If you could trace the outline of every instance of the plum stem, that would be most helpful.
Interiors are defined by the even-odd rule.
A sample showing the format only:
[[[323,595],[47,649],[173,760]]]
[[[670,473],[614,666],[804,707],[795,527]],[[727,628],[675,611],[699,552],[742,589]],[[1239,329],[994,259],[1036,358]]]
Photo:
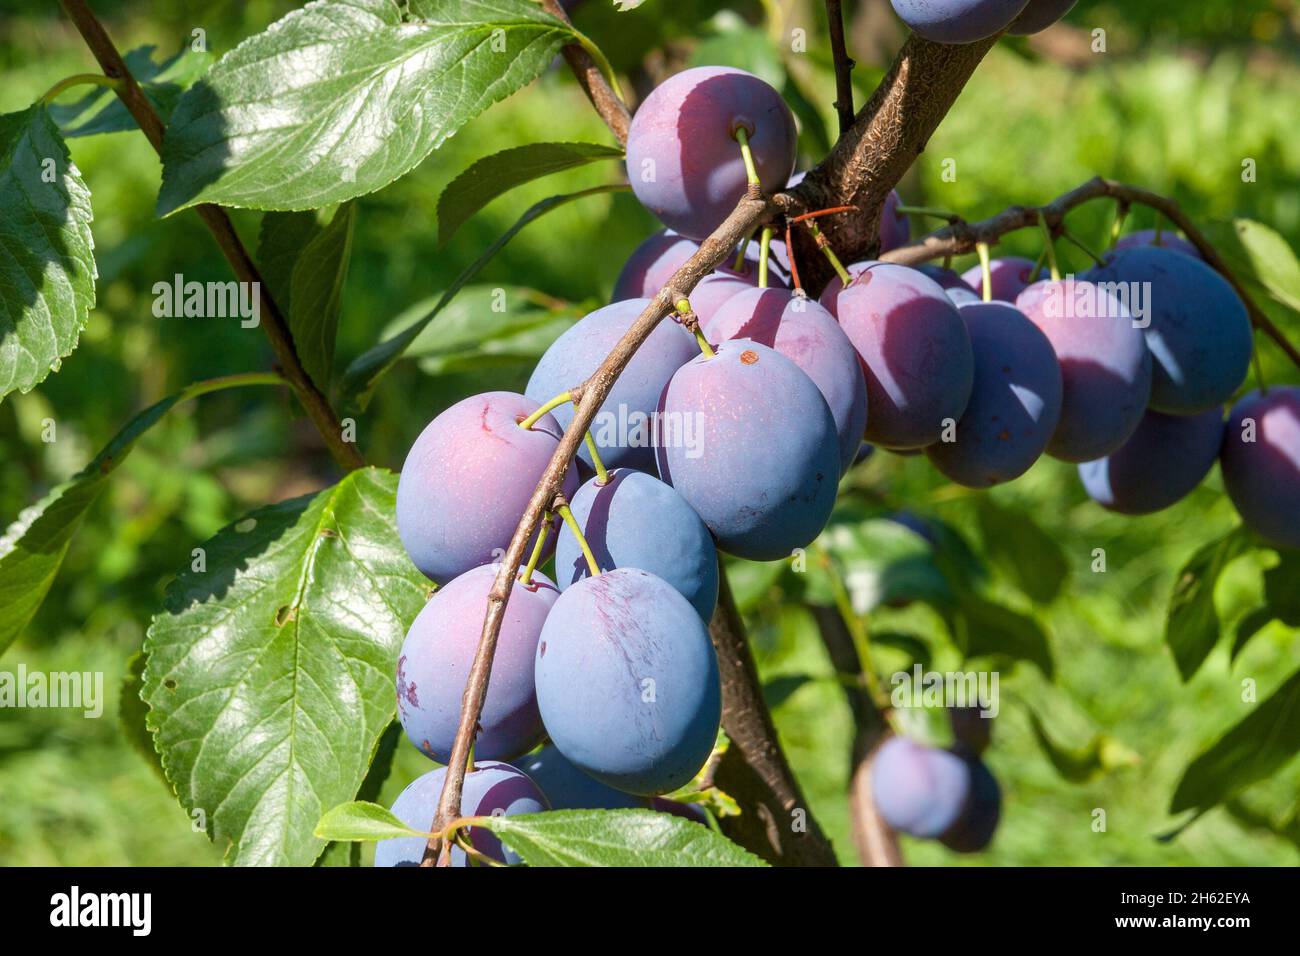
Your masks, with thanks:
[[[682,318],[683,324],[694,334],[697,344],[706,358],[713,359],[716,354],[701,330],[697,316],[686,298],[681,298],[675,305],[676,310]]]
[[[750,232],[741,243],[738,250],[736,259],[733,264],[733,271],[738,272],[742,272],[745,264],[745,258],[749,244],[753,237],[754,233]]]
[[[739,143],[746,170],[748,184],[752,186],[762,186],[757,172],[752,152],[750,147],[746,130],[739,126],[735,129],[734,137]]]
[[[1044,249],[1039,255],[1030,274],[1030,284],[1036,283],[1039,279],[1042,270],[1046,261],[1046,250]]]
[[[571,391],[565,391],[552,398],[523,420],[519,422],[519,427],[529,431],[545,415],[556,408],[573,400]]]
[[[551,512],[547,511],[543,516],[542,521],[534,547],[529,559],[520,576],[520,582],[526,586],[531,584],[532,575],[540,560],[550,531],[553,518]]]
[[[758,288],[767,288],[768,282],[768,271],[770,252],[770,246],[774,230],[772,226],[766,224],[762,230],[760,244],[760,254],[758,272]]]
[[[1060,281],[1061,275],[1055,249],[1053,233],[1041,208],[1038,212],[1038,219],[1045,243],[1045,248],[1050,269],[1050,274],[1053,281]]]
[[[807,219],[807,225],[818,247],[822,252],[842,282],[844,286],[848,286],[852,280],[852,276],[845,268],[815,221]]]
[[[61,94],[71,88],[81,85],[93,85],[114,90],[120,89],[123,84],[123,79],[110,77],[101,74],[81,73],[67,77],[52,86],[38,101],[43,105],[48,105]]]
[[[475,772],[475,759],[476,741],[471,741],[466,762],[466,771],[467,775],[471,773]]]
[[[1080,250],[1092,260],[1096,265],[1100,266],[1104,265],[1103,260],[1086,245],[1067,229],[1061,229],[1061,236]]]
[[[982,277],[982,301],[987,302],[992,302],[992,280],[989,247],[988,243],[977,243],[976,249],[980,262]]]
[[[568,504],[561,499],[557,509],[566,525],[577,541],[585,559],[592,577],[600,575],[601,571],[592,551]]]
[[[595,441],[589,429],[584,436],[584,440],[589,453],[592,459],[592,463],[595,470],[597,483],[602,486],[608,484],[609,478],[608,472],[600,456]]]

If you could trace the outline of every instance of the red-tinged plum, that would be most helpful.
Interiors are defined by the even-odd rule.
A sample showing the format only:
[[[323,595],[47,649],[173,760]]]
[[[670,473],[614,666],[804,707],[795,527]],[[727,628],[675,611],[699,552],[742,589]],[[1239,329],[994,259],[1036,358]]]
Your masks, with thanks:
[[[1018,308],[1049,337],[1061,367],[1064,389],[1061,418],[1046,451],[1055,458],[1076,463],[1099,459],[1119,449],[1139,425],[1151,394],[1152,361],[1145,337],[1123,302],[1096,284],[1082,280],[1041,281],[1026,289],[1015,302]]]
[[[837,306],[837,300],[840,293],[844,288],[844,282],[836,275],[831,278],[818,298],[819,303],[833,315],[838,317]],[[873,266],[880,264],[875,260],[866,260],[849,264],[846,269],[851,278],[858,276]]]
[[[1229,283],[1204,262],[1166,248],[1138,247],[1111,253],[1104,264],[1083,276],[1125,299],[1139,323],[1145,322],[1145,337],[1154,362],[1150,407],[1166,414],[1195,415],[1227,402],[1246,377],[1252,351],[1252,331],[1246,307]]]
[[[486,564],[462,574],[437,591],[415,618],[402,645],[398,662],[396,684],[398,715],[409,740],[429,758],[445,764],[449,759],[458,724],[464,689],[482,632],[485,611],[498,568]],[[561,592],[536,570],[529,585],[516,580],[505,610],[474,753],[487,759],[510,759],[536,746],[543,734],[533,681],[533,661],[544,620]]]
[[[890,449],[916,449],[938,442],[947,421],[959,419],[970,399],[975,363],[969,335],[957,308],[934,280],[911,268],[876,262],[863,269],[834,299],[839,322],[857,351],[866,375],[869,414],[864,439]]]
[[[498,559],[508,546],[518,522],[563,433],[554,416],[546,414],[527,430],[518,424],[537,410],[540,403],[510,392],[491,392],[469,397],[442,412],[419,434],[403,465],[396,497],[396,522],[401,540],[416,566],[432,580],[444,583],[471,569]],[[571,465],[563,483],[568,495],[577,487],[577,472]]]
[[[655,296],[671,277],[699,248],[699,244],[666,228],[650,236],[635,249],[626,261],[616,281],[612,297],[615,302],[632,299],[649,298]]]
[[[644,809],[647,805],[646,798],[614,789],[596,780],[576,767],[551,743],[537,751],[513,761],[513,765],[528,775],[544,794],[552,810],[617,809]]]
[[[797,135],[793,114],[774,88],[749,72],[723,67],[697,67],[678,73],[655,88],[637,110],[628,130],[627,163],[629,178],[637,198],[668,227],[692,239],[705,239],[729,215],[746,193],[747,177],[741,149],[735,136],[737,129],[745,129],[763,191],[770,194],[784,187],[794,167]]]
[[[719,568],[715,544],[702,520],[676,490],[651,475],[628,469],[613,469],[604,485],[594,478],[582,485],[571,501],[571,510],[601,570],[623,567],[639,568],[662,578],[683,594],[707,624],[713,613],[719,589]],[[591,574],[576,539],[567,527],[562,528],[556,547],[556,574],[562,591]]]
[[[651,417],[663,388],[673,373],[699,351],[693,336],[676,322],[661,321],[616,381],[592,423],[591,432],[604,463],[610,467],[623,466],[648,470],[653,464]],[[564,332],[543,354],[527,383],[526,396],[541,404],[587,380],[650,303],[646,298],[616,302],[592,312]],[[565,404],[552,411],[561,428],[567,429],[573,418],[573,406]],[[584,443],[578,456],[588,464],[593,464]]]
[[[539,788],[526,774],[507,764],[494,761],[478,761],[464,779],[461,806],[462,816],[510,816],[548,811],[550,807]],[[447,768],[440,767],[422,775],[405,788],[391,807],[391,812],[412,829],[426,833],[433,823]],[[386,839],[377,841],[374,866],[379,867],[415,867],[421,864],[427,840],[418,836]],[[479,852],[501,863],[515,865],[521,862],[519,856],[502,844],[492,832],[482,828],[469,828],[467,832],[472,846]],[[451,851],[451,866],[464,867],[471,865],[468,855],[458,846]]]
[[[871,776],[873,801],[881,816],[892,829],[923,839],[937,839],[958,824],[970,791],[971,780],[969,767],[961,757],[949,751],[926,746],[905,737],[892,736],[881,745],[872,761]]]
[[[967,766],[970,780],[966,802],[956,823],[939,838],[941,843],[953,852],[968,853],[978,852],[986,848],[993,836],[1000,818],[1001,802],[1001,792],[996,780],[985,764],[976,756],[957,747],[958,754]]]
[[[660,476],[681,494],[713,533],[721,550],[751,560],[777,560],[811,543],[825,527],[833,507],[840,470],[840,449],[832,414],[816,385],[794,362],[769,347],[745,338],[721,342],[714,357],[699,356],[676,372],[660,401],[661,424],[657,460]]]
[[[1168,508],[1184,498],[1199,485],[1212,468],[1224,438],[1223,410],[1217,407],[1198,415],[1176,416],[1148,410],[1133,434],[1123,446],[1105,458],[1080,464],[1078,470],[1085,489],[1092,499],[1109,510],[1126,515],[1144,515]]]
[[[1078,0],[1029,0],[1029,4],[1010,26],[1008,34],[1024,36],[1035,34],[1046,29],[1065,17],[1076,4]]]
[[[987,38],[1007,28],[1026,7],[1028,0],[892,0],[892,4],[899,17],[918,35],[935,42],[951,44],[965,44]]]
[[[718,311],[733,297],[756,287],[756,281],[747,276],[734,274],[728,271],[718,270],[705,276],[701,280],[689,294],[689,302],[702,326],[711,321]]]
[[[1293,386],[1275,386],[1262,393],[1257,391],[1246,396],[1232,409],[1222,449],[1221,463],[1226,489],[1244,523],[1271,545],[1279,548],[1300,549],[1300,388]]]
[[[969,403],[956,425],[952,441],[942,440],[926,448],[926,454],[941,473],[959,484],[977,488],[988,487],[1017,478],[1030,468],[1042,455],[1059,421],[1062,398],[1061,372],[1049,339],[1041,330],[1013,306],[998,302],[963,305],[959,312],[967,327],[974,355],[974,379]]]
[[[991,260],[990,265],[991,295],[993,300],[1014,303],[1019,295],[1031,284],[1031,280],[1036,264],[1028,259],[1017,257],[1006,257]],[[962,277],[969,287],[979,295],[983,297],[983,277],[982,268],[976,265],[964,273]]]
[[[677,590],[657,576],[638,569],[618,568],[578,582],[564,591],[549,614],[536,651],[535,680],[543,722],[554,745],[579,770],[614,788],[647,796],[670,792],[689,782],[705,763],[714,745],[720,721],[721,695],[715,651],[699,614]]]
[[[1197,259],[1204,259],[1195,245],[1180,235],[1166,231],[1157,234],[1155,229],[1139,231],[1122,237],[1115,243],[1115,250],[1144,247],[1158,247],[1185,254]]]
[[[747,290],[729,299],[703,328],[705,336],[712,342],[741,338],[750,339],[770,347],[793,361],[818,387],[831,410],[839,439],[842,473],[851,466],[860,447],[868,415],[865,379],[853,345],[832,315],[817,303],[788,291],[768,288]]]

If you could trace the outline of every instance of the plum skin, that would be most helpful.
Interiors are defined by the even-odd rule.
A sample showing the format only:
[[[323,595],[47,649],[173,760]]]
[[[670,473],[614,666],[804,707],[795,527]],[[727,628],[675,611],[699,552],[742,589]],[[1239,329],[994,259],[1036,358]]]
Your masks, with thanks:
[[[690,781],[705,763],[715,742],[721,714],[721,693],[716,656],[708,633],[696,610],[666,581],[640,569],[618,568],[575,583],[561,594],[546,621],[536,650],[535,675],[539,707],[549,737],[562,754],[581,771],[616,789],[647,796],[669,793]]]
[[[590,777],[575,766],[551,743],[534,752],[512,761],[513,766],[527,774],[545,795],[552,810],[579,809],[642,809],[646,807],[645,798],[614,789]]]
[[[528,430],[518,424],[541,406],[523,395],[498,391],[471,396],[441,412],[416,438],[403,465],[396,496],[396,523],[401,541],[416,566],[430,579],[442,584],[473,568],[499,558],[511,541],[518,521],[561,438],[561,428],[553,415],[545,414]],[[577,472],[571,462],[562,485],[567,496],[577,489]]]
[[[1287,549],[1300,549],[1300,386],[1272,386],[1266,392],[1254,391],[1243,397],[1232,409],[1221,452],[1221,463],[1225,486],[1229,496],[1245,524],[1272,546]],[[1243,425],[1247,419],[1254,421],[1254,442],[1245,442]]]
[[[691,604],[707,624],[713,613],[719,591],[719,569],[716,548],[705,524],[676,490],[652,476],[629,469],[612,469],[605,484],[594,478],[581,486],[569,505],[602,571],[620,567],[633,567],[656,574],[675,587]],[[590,576],[590,571],[574,536],[567,527],[562,528],[556,546],[556,574],[561,591]]]
[[[913,31],[931,41],[950,44],[963,44],[985,39],[1007,28],[1024,10],[1029,0],[891,0],[895,11]]]
[[[1022,292],[1032,284],[1030,280],[1037,264],[1027,259],[1015,256],[993,259],[990,263],[990,280],[991,296],[993,300],[1014,303]],[[983,296],[983,276],[982,267],[977,265],[962,273],[962,278],[977,295]]]

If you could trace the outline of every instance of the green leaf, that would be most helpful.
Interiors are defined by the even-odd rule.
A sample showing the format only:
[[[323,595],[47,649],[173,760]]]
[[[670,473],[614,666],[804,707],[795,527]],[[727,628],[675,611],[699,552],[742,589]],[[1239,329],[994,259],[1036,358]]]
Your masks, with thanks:
[[[378,798],[384,783],[390,774],[397,748],[404,735],[401,724],[394,719],[389,725],[376,743],[375,754],[371,759],[369,769],[355,797],[356,801],[374,803]],[[348,867],[361,867],[360,845],[355,842],[330,842],[316,862],[315,866]]]
[[[343,288],[348,269],[355,216],[355,204],[347,203],[332,211],[332,216],[323,219],[324,211],[267,213],[263,218],[259,240],[259,262],[263,265],[264,277],[281,310],[287,312],[291,333],[304,367],[317,386],[323,389],[328,386],[332,369]]]
[[[1265,779],[1290,761],[1300,749],[1300,671],[1297,671],[1271,696],[1229,731],[1207,751],[1195,759],[1185,772],[1172,799],[1170,813],[1177,813],[1191,809],[1204,810],[1221,803],[1252,783]]]
[[[456,298],[443,309],[436,326],[426,325],[404,352],[406,358],[447,360],[452,357],[471,356],[486,352],[507,351],[517,353],[519,343],[527,344],[529,334],[555,326],[561,331],[585,311],[572,304],[523,287],[504,285],[471,285],[463,288]],[[400,334],[435,308],[440,297],[432,297],[413,304],[385,326],[382,336],[387,339]]]
[[[17,113],[0,114],[0,208],[3,212],[3,240],[0,244],[0,398],[16,390],[26,392],[45,379],[75,348],[95,301],[96,267],[93,252],[91,197],[47,109],[39,104]]]
[[[183,92],[201,77],[211,65],[212,56],[206,52],[198,52],[186,46],[165,61],[156,62],[153,57],[156,46],[146,45],[126,52],[124,60],[145,96],[166,125]],[[98,86],[78,100],[66,105],[50,104],[50,114],[66,138],[86,136],[95,134],[137,130],[137,124],[113,90]]]
[[[160,217],[201,202],[261,209],[301,210],[321,207],[373,192],[411,170],[470,119],[531,81],[546,68],[561,45],[575,38],[571,29],[527,0],[423,0],[410,16],[393,0],[319,0],[289,14],[222,57],[203,80],[187,90],[177,106],[164,143]]]
[[[1217,643],[1220,635],[1220,622],[1214,602],[1214,589],[1222,573],[1229,563],[1249,550],[1250,544],[1246,536],[1239,528],[1222,537],[1203,546],[1179,572],[1171,599],[1166,623],[1165,638],[1172,651],[1183,680],[1187,681],[1192,677]]]
[[[592,188],[573,193],[550,197],[533,205],[477,259],[461,272],[428,312],[395,335],[380,342],[350,363],[343,376],[340,388],[347,405],[364,409],[379,378],[398,361],[429,324],[507,243],[528,224],[550,211],[572,201],[592,195],[628,189],[626,185],[619,184]]]
[[[475,818],[475,824],[491,830],[530,866],[755,867],[767,865],[762,860],[706,827],[667,813],[644,810],[580,810]]]
[[[1035,738],[1053,766],[1064,780],[1078,784],[1087,783],[1118,768],[1134,765],[1139,762],[1138,755],[1107,734],[1096,734],[1085,744],[1072,747],[1056,743],[1048,733],[1039,715],[1033,710],[1027,708]]]
[[[1265,594],[1269,608],[1275,617],[1289,627],[1300,627],[1300,554],[1293,552],[1279,552],[1280,563],[1264,572]]]
[[[1268,606],[1257,608],[1247,613],[1237,622],[1231,654],[1231,660],[1235,661],[1250,640],[1261,631],[1275,619],[1273,611]]]
[[[976,511],[985,553],[998,568],[1022,591],[1036,603],[1050,604],[1060,593],[1069,573],[1069,567],[1058,540],[1046,533],[1026,512],[1002,507],[985,495],[979,499]]]
[[[394,717],[393,673],[406,628],[427,599],[427,583],[404,553],[395,528],[395,474],[369,467],[353,472],[329,489],[258,510],[222,530],[202,547],[205,565],[185,570],[167,587],[163,612],[153,618],[146,641],[145,696],[164,767],[184,807],[205,810],[210,836],[232,842],[229,858],[236,864],[310,865],[325,845],[312,833],[324,810],[353,799],[365,777],[377,739]]]
[[[1023,660],[1033,663],[1049,678],[1053,677],[1054,665],[1046,633],[1034,618],[993,602],[973,592],[964,591],[959,594],[956,607],[949,620],[954,636],[969,657],[994,656]]]
[[[437,213],[440,244],[445,245],[460,226],[492,200],[518,186],[551,174],[601,160],[623,158],[622,149],[604,145],[583,143],[535,143],[505,150],[478,160],[456,177],[443,191],[438,202]]]
[[[322,816],[314,831],[315,836],[323,840],[340,841],[376,841],[385,839],[418,836],[427,838],[430,834],[417,831],[409,827],[386,808],[372,802],[357,801],[342,804],[331,809]]]
[[[144,758],[165,783],[165,777],[160,758],[146,724],[148,708],[141,696],[145,658],[143,652],[138,652],[130,658],[121,686],[118,717],[119,725],[128,741]]]
[[[1206,229],[1207,236],[1230,269],[1242,280],[1255,298],[1268,298],[1294,312],[1300,312],[1300,261],[1283,236],[1271,227],[1250,219],[1237,219],[1231,222],[1215,222]]]

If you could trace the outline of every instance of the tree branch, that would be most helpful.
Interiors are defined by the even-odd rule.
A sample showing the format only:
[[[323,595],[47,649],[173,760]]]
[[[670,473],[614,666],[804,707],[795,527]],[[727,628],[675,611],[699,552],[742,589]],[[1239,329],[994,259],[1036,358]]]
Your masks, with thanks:
[[[914,244],[894,250],[881,256],[882,260],[907,265],[973,252],[977,243],[995,244],[1006,234],[1023,228],[1039,228],[1039,216],[1043,216],[1053,233],[1060,230],[1068,213],[1083,203],[1105,198],[1127,205],[1142,205],[1156,210],[1179,228],[1196,247],[1208,264],[1222,275],[1230,283],[1246,305],[1253,324],[1272,339],[1296,366],[1300,368],[1300,352],[1256,303],[1243,283],[1196,225],[1174,200],[1141,188],[1097,177],[1062,195],[1044,206],[1013,206],[990,218],[976,223],[956,223],[938,230]]]
[[[224,210],[210,203],[194,207],[211,232],[238,279],[245,284],[256,283],[260,296],[263,325],[281,370],[339,466],[347,471],[364,466],[365,461],[354,444],[344,440],[342,425],[326,397],[306,373],[299,359],[286,321],[261,279],[259,272]],[[102,25],[83,0],[61,0],[62,5],[108,78],[122,81],[116,88],[116,93],[156,151],[161,154],[165,126],[140,88]]]
[[[836,79],[836,99],[833,105],[837,112],[840,137],[844,136],[852,126],[854,118],[851,72],[856,63],[847,55],[841,0],[826,0],[826,8]]]
[[[561,53],[596,112],[609,128],[621,145],[626,145],[630,116],[626,105],[610,86],[591,54],[578,43],[564,45]],[[566,23],[571,23],[567,14],[557,0],[542,0],[542,7],[550,14]]]

